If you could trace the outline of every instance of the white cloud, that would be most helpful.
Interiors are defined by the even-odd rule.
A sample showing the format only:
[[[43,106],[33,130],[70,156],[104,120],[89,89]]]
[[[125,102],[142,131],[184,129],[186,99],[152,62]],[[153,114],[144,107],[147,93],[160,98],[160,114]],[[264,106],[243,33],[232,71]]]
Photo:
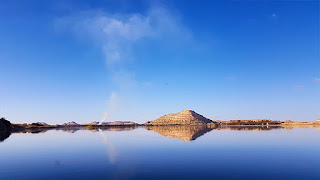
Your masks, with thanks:
[[[91,29],[92,26],[96,27],[93,32],[88,33],[93,33],[98,31],[99,37],[103,40],[102,45],[102,49],[107,61],[108,65],[113,65],[113,64],[124,60],[124,58],[128,57],[128,52],[129,54],[128,48],[135,42],[141,39],[148,37],[152,35],[152,30],[149,18],[138,15],[133,15],[126,19],[122,20],[110,17],[104,16],[93,17],[90,21],[86,21],[84,28]]]
[[[320,82],[320,78],[316,78],[315,77],[314,82]]]
[[[58,19],[56,25],[60,27],[62,26],[66,26],[65,28],[71,27],[74,33],[82,35],[85,34],[91,38],[96,43],[98,43],[105,56],[108,67],[111,67],[118,63],[122,63],[131,59],[134,59],[130,52],[135,42],[148,38],[156,40],[160,40],[165,37],[169,39],[172,37],[183,39],[191,39],[191,34],[180,22],[178,16],[173,14],[164,8],[158,7],[156,8],[151,8],[145,15],[141,14],[109,14],[102,12],[87,12],[78,14],[78,15],[66,17]]]
[[[133,47],[138,41],[147,40],[145,39],[152,40],[156,43],[160,41],[165,41],[165,44],[170,44],[170,42],[177,42],[185,45],[183,41],[192,39],[192,35],[188,29],[182,25],[178,15],[172,13],[166,9],[161,7],[155,7],[150,9],[144,14],[109,14],[105,12],[97,11],[84,12],[71,16],[57,19],[56,24],[57,28],[70,29],[79,37],[88,37],[93,43],[98,45],[104,55],[108,69],[112,76],[111,80],[118,90],[112,93],[108,102],[108,109],[104,118],[103,119],[105,120],[112,115],[110,114],[116,111],[113,104],[114,104],[115,100],[118,107],[119,101],[128,101],[128,99],[123,97],[134,97],[134,95],[127,95],[133,93],[133,89],[140,86],[145,87],[152,84],[149,82],[137,82],[134,72],[126,70],[126,63],[135,59],[133,51]],[[123,107],[120,108],[125,111]]]
[[[117,94],[116,92],[112,92],[107,102],[107,107],[108,111],[105,112],[103,118],[101,119],[100,124],[103,122],[104,122],[109,119],[110,119],[110,117],[115,111],[119,103],[119,99]]]

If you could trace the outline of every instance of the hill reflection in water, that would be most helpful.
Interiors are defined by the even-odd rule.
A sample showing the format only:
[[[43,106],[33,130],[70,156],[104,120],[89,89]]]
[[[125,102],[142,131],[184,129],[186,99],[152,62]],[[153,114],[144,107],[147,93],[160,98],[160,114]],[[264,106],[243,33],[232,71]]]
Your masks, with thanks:
[[[320,136],[319,126],[308,127],[304,126],[192,126],[141,126],[131,127],[127,126],[117,127],[71,127],[44,129],[29,129],[21,131],[12,131],[10,137],[0,143],[0,179],[99,179],[154,179],[158,180],[167,179],[217,179],[302,179],[319,180],[320,155],[319,154],[320,146],[319,142]]]
[[[123,126],[125,127],[118,126],[116,127],[113,126],[109,127],[102,127],[96,128],[98,127],[93,128],[81,127],[73,127],[55,128],[43,128],[17,129],[10,131],[12,132],[4,131],[0,131],[0,142],[4,141],[5,140],[15,133],[19,134],[28,133],[32,134],[45,133],[49,131],[61,131],[70,133],[74,133],[80,130],[86,130],[94,132],[103,131],[127,131],[135,129],[137,127],[131,126]]]
[[[144,128],[149,131],[153,131],[158,133],[163,136],[170,138],[177,138],[181,140],[186,142],[196,140],[196,139],[213,130],[251,131],[265,131],[277,129],[282,129],[289,130],[295,128],[310,128],[314,127],[320,130],[320,126],[181,126],[177,125],[175,126],[144,126]],[[5,140],[11,135],[15,133],[32,133],[30,134],[44,133],[48,131],[61,131],[70,133],[74,133],[80,130],[85,130],[93,132],[110,131],[129,131],[142,127],[136,126],[107,126],[103,127],[95,127],[91,128],[85,127],[69,127],[49,129],[34,129],[14,130],[11,132],[0,132],[0,142]]]
[[[150,126],[146,127],[147,130],[151,130],[156,132],[164,136],[171,138],[176,138],[180,139],[184,141],[190,141],[195,140],[199,137],[212,130],[213,128],[205,126]]]
[[[279,129],[284,128],[281,126],[147,126],[146,129],[149,130],[154,131],[164,136],[171,138],[176,138],[180,139],[184,141],[191,141],[195,140],[201,136],[205,135],[204,134],[213,130],[243,130],[262,131],[266,130]]]
[[[1,142],[8,138],[11,134],[9,131],[0,131],[0,142]]]
[[[94,132],[103,131],[127,131],[132,130],[136,128],[135,126],[112,126],[108,127],[107,126],[103,127],[94,127],[90,128],[86,127],[72,127],[54,128],[44,128],[30,129],[16,130],[11,133],[30,133],[34,134],[39,133],[44,133],[51,130],[61,131],[70,133],[74,133],[80,130],[86,130]]]

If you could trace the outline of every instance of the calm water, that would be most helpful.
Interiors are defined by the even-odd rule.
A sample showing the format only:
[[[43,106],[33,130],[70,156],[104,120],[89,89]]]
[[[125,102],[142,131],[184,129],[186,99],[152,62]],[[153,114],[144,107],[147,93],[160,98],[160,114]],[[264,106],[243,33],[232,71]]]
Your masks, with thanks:
[[[0,179],[128,179],[250,179],[294,179],[320,180],[320,127],[289,128],[235,127],[230,128],[180,127],[175,127],[155,127],[92,129],[66,129],[30,132],[19,132],[13,133],[0,143]]]

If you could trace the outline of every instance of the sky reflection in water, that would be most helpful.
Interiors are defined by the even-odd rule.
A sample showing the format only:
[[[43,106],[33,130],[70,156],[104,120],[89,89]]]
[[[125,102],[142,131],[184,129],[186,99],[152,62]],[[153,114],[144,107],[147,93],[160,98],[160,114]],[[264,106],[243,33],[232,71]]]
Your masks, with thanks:
[[[88,130],[75,128],[45,131],[33,133],[12,133],[9,137],[0,143],[0,179],[127,179],[197,179],[201,178],[220,179],[320,179],[320,128],[314,127],[292,128],[272,127],[218,127],[214,128],[202,127],[153,127],[94,129]]]

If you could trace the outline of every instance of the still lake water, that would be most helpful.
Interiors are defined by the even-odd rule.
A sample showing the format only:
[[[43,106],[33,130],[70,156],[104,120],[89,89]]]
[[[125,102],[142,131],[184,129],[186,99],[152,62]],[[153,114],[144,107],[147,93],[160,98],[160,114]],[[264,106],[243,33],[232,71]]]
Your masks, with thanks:
[[[96,179],[235,179],[288,179],[293,180],[297,179],[320,180],[320,127],[301,127],[297,128],[269,127],[220,127],[216,128],[175,126],[173,127],[147,127],[130,128],[78,129],[79,128],[60,129],[32,132],[19,132],[13,133],[6,139],[0,142],[0,179]]]

